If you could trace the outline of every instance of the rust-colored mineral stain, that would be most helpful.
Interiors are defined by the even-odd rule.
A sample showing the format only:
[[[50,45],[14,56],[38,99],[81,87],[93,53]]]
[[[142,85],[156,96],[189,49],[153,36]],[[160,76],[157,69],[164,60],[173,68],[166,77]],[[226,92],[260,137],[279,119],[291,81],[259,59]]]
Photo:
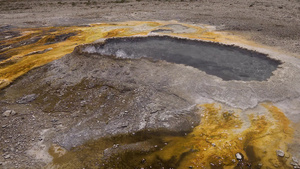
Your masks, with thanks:
[[[219,104],[206,104],[198,106],[202,117],[200,125],[195,127],[193,131],[185,136],[160,136],[159,139],[164,145],[153,151],[147,153],[131,152],[133,153],[125,152],[116,155],[110,160],[108,165],[102,158],[103,150],[112,146],[100,140],[87,143],[72,150],[64,156],[58,158],[54,158],[53,165],[66,166],[76,163],[80,166],[84,167],[87,161],[90,161],[89,165],[92,169],[97,164],[103,164],[104,169],[112,166],[125,167],[142,167],[146,168],[158,166],[167,167],[173,167],[181,169],[190,168],[240,168],[243,164],[244,166],[251,165],[253,169],[262,165],[262,168],[272,168],[276,167],[283,168],[291,168],[288,164],[288,158],[277,157],[276,150],[281,149],[288,157],[287,145],[291,140],[293,132],[289,125],[289,121],[281,110],[271,104],[264,103],[260,106],[265,108],[263,115],[255,115],[259,112],[254,112],[245,116],[241,110],[224,108]],[[243,160],[239,161],[235,158],[236,153],[240,153],[244,156]],[[134,136],[130,139],[134,142]],[[144,160],[146,163],[139,163]],[[86,158],[79,158],[84,156]],[[114,159],[121,159],[120,161]]]

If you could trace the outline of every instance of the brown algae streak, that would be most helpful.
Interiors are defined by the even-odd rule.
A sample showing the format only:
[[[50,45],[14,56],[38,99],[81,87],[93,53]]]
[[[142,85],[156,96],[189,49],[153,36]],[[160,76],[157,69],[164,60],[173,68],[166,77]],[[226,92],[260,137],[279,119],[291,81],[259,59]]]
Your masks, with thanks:
[[[88,142],[69,151],[65,155],[53,156],[53,147],[49,150],[54,158],[53,163],[47,166],[62,168],[70,168],[75,164],[80,167],[99,168],[159,168],[163,167],[168,168],[242,168],[243,164],[247,164],[249,168],[291,168],[288,163],[290,155],[287,152],[287,145],[290,141],[292,137],[293,131],[289,126],[290,122],[281,110],[269,103],[260,104],[258,110],[254,109],[253,112],[242,115],[243,111],[236,109],[225,109],[219,104],[204,104],[198,106],[202,119],[200,125],[195,127],[192,132],[183,136],[177,136],[165,134],[156,135],[152,139],[148,134],[147,138],[141,139],[140,135],[133,136],[117,137],[112,140],[101,139]],[[276,150],[280,150],[286,152],[285,157],[277,157]],[[244,161],[238,161],[235,156],[236,153],[241,153],[244,157]],[[134,145],[141,148],[132,148]],[[110,157],[105,157],[105,155],[110,155]],[[119,151],[117,149],[124,149]],[[110,150],[115,149],[115,151]]]

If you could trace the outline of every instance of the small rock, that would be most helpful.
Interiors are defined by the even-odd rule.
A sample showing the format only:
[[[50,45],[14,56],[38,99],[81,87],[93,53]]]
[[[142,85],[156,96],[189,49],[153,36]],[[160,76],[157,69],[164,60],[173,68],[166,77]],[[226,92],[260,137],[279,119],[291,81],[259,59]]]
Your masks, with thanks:
[[[13,111],[12,109],[11,114],[13,116],[17,114],[14,110]]]
[[[298,166],[299,165],[298,160],[296,157],[292,157],[292,160],[290,164],[294,166]]]
[[[85,106],[87,102],[85,101],[81,101],[80,104],[81,107],[84,107]]]
[[[114,143],[113,148],[118,148],[119,146],[119,144],[115,144]]]
[[[58,119],[52,119],[51,122],[54,123],[58,122]]]
[[[292,161],[298,164],[298,159],[296,157],[292,157]]]
[[[262,168],[263,165],[260,163],[257,165],[259,169]]]
[[[146,163],[146,159],[142,159],[141,162],[142,164]]]
[[[37,97],[37,95],[35,94],[29,94],[31,95],[27,95],[23,97],[16,101],[16,103],[20,104],[24,104],[34,101]]]
[[[9,117],[10,115],[14,115],[17,113],[13,110],[7,110],[1,115],[4,117]]]
[[[4,156],[4,159],[6,159],[10,158],[10,155],[8,154]]]
[[[282,157],[286,156],[285,155],[285,153],[281,150],[276,150],[277,156]]]
[[[2,115],[3,117],[7,117],[10,116],[11,110],[6,110]]]
[[[243,161],[243,155],[240,153],[236,153],[235,155],[237,160],[241,161],[242,159]]]

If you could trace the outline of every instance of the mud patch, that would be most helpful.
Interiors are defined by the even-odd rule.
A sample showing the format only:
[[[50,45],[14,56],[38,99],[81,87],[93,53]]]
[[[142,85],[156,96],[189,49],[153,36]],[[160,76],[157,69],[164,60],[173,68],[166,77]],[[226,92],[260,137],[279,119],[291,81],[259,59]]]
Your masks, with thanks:
[[[157,60],[164,60],[172,63],[183,64],[193,67],[206,72],[208,74],[217,76],[225,80],[238,80],[249,81],[253,80],[260,81],[264,81],[271,77],[273,72],[281,62],[267,57],[268,55],[233,46],[224,45],[194,40],[174,38],[166,36],[150,36],[151,37],[116,38],[108,39],[102,44],[86,47],[83,51],[91,53],[98,53],[104,55],[111,55],[123,58],[131,58],[135,59],[144,57],[148,57]]]

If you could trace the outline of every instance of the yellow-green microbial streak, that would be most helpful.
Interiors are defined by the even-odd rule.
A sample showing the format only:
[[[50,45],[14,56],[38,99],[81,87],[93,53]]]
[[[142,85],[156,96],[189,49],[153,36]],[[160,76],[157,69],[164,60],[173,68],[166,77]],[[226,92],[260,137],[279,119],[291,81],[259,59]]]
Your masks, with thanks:
[[[278,108],[268,103],[260,105],[259,113],[255,110],[250,113],[235,109],[227,109],[218,104],[209,104],[199,105],[199,110],[202,117],[200,125],[195,127],[193,131],[185,135],[177,136],[168,133],[152,134],[141,134],[122,136],[91,141],[81,146],[75,148],[62,155],[60,150],[54,154],[55,146],[51,147],[49,151],[54,158],[53,162],[47,166],[52,167],[71,168],[75,166],[83,167],[96,168],[102,167],[107,168],[177,168],[181,169],[190,168],[246,168],[251,165],[252,168],[290,168],[288,158],[287,145],[291,140],[293,132],[289,125],[290,121],[285,116]],[[241,153],[244,157],[244,161],[238,161],[235,156],[236,153]],[[284,157],[278,157],[276,153],[279,149],[287,153]],[[111,155],[109,159],[107,155]]]

